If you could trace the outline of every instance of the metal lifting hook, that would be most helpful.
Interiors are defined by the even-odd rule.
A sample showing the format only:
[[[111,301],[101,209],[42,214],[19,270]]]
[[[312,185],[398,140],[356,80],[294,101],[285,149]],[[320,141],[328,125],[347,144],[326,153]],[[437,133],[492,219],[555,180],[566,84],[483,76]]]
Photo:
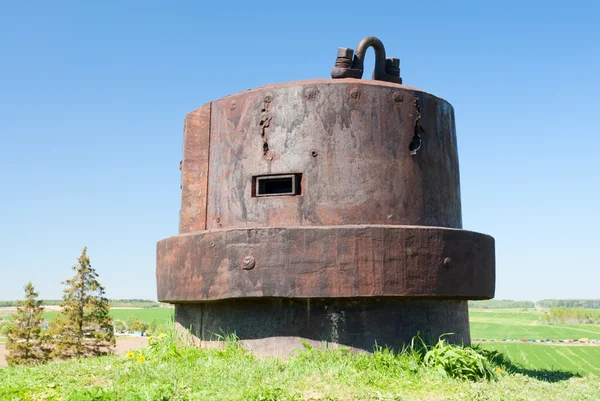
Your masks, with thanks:
[[[366,51],[370,47],[374,48],[376,59],[372,79],[377,80],[397,83],[401,84],[400,69],[399,65],[400,61],[398,58],[386,58],[385,48],[381,40],[373,36],[368,36],[361,40],[356,48],[356,53],[353,49],[345,48],[339,48],[335,65],[331,73],[331,78],[352,78],[361,79],[364,71],[364,59]]]

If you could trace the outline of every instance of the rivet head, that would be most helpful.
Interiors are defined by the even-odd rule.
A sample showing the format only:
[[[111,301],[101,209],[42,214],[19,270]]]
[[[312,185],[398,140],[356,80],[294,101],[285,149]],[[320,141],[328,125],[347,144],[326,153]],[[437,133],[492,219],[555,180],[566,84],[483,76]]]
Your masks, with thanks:
[[[254,268],[256,262],[254,257],[250,256],[247,256],[243,259],[242,264],[242,269],[246,270],[250,270]]]
[[[444,257],[443,266],[446,268],[450,268],[452,263],[452,261],[450,257],[446,257],[445,259]]]

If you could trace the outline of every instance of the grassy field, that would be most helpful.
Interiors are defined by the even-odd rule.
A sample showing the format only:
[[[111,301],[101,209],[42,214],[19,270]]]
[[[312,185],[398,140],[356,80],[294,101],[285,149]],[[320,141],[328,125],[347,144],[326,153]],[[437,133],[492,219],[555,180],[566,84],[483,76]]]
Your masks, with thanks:
[[[241,349],[237,343],[231,342],[223,349],[205,350],[183,345],[172,330],[165,338],[156,340],[151,347],[136,352],[129,356],[114,356],[56,363],[31,368],[19,367],[0,369],[0,400],[88,401],[187,400],[313,401],[388,400],[474,400],[583,401],[600,399],[600,388],[596,376],[577,377],[571,374],[542,371],[512,370],[503,365],[494,368],[495,379],[475,382],[452,377],[435,367],[427,366],[409,354],[394,355],[386,352],[377,352],[373,355],[331,351],[304,350],[284,361],[275,358],[259,359]]]
[[[500,359],[494,359],[496,380],[475,382],[451,377],[438,367],[424,366],[409,354],[395,355],[379,351],[372,355],[354,355],[338,351],[328,352],[305,350],[286,360],[256,358],[241,349],[238,342],[229,343],[224,349],[203,350],[187,346],[174,330],[165,326],[166,338],[153,340],[153,346],[136,352],[132,357],[114,356],[62,362],[31,368],[21,367],[0,369],[0,400],[72,401],[81,400],[247,400],[265,401],[288,400],[294,401],[327,400],[510,400],[600,400],[600,346],[572,346],[523,343],[485,342],[479,346],[488,352],[499,351]],[[476,310],[471,312],[472,338],[502,339],[507,338],[557,339],[589,337],[598,339],[598,325],[546,325],[541,318],[542,313],[534,310]],[[141,320],[168,323],[174,314],[171,308],[114,309],[110,312],[116,319],[125,320],[130,316],[136,316]],[[57,312],[49,312],[48,317],[53,318]]]
[[[490,343],[482,345],[482,347],[489,350],[496,350],[502,353],[514,363],[516,363],[526,369],[549,370],[560,370],[600,376],[600,346],[573,346],[551,345],[531,343]]]
[[[112,308],[110,311],[110,315],[115,319],[126,321],[129,317],[134,316],[145,322],[150,323],[154,320],[158,323],[165,323],[169,321],[173,318],[174,309],[167,307],[159,307],[155,308],[139,308],[135,309],[117,308]],[[51,321],[58,315],[59,311],[49,311],[43,313],[43,318]],[[6,313],[4,317],[9,317],[9,313]]]
[[[530,309],[526,311],[499,309],[497,310],[471,310],[469,314],[471,327],[471,338],[476,339],[511,339],[515,340],[528,339],[547,339],[558,340],[587,338],[600,340],[600,324],[571,324],[551,325],[546,323],[542,320],[543,312]]]
[[[500,309],[496,310],[470,310],[471,337],[475,340],[480,339],[489,340],[481,344],[484,349],[500,351],[512,361],[527,369],[557,369],[584,374],[600,375],[600,346],[572,346],[532,343],[520,343],[488,342],[492,339],[499,340],[507,339],[516,340],[527,339],[556,340],[588,338],[600,340],[600,325],[588,324],[550,325],[544,322],[542,311],[532,309],[526,310],[515,310]]]
[[[131,316],[135,316],[142,321],[149,323],[154,320],[158,323],[166,323],[173,319],[174,312],[174,308],[158,307],[160,308],[129,309],[111,309],[110,313],[112,317],[116,319],[125,321]]]
[[[501,309],[497,310],[470,310],[471,330],[471,338],[476,339],[484,339],[489,340],[481,344],[484,349],[501,351],[515,363],[526,369],[557,369],[584,374],[600,375],[600,346],[563,346],[533,343],[520,343],[490,342],[491,339],[499,340],[506,339],[551,339],[555,340],[587,338],[592,339],[600,339],[600,325],[587,324],[565,325],[549,325],[542,320],[543,312],[533,309],[525,310],[516,310]],[[141,320],[149,323],[155,320],[158,324],[170,322],[173,316],[173,308],[148,308],[144,309],[112,309],[111,314],[114,318],[125,321],[131,316],[136,316]],[[46,316],[50,321],[56,316],[58,312],[46,312]],[[5,338],[0,338],[0,342],[5,342]]]

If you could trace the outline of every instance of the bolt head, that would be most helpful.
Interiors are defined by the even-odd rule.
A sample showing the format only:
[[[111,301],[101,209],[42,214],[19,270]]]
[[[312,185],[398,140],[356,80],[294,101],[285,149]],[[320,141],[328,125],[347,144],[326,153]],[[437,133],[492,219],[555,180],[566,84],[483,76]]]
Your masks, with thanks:
[[[242,264],[242,269],[246,270],[250,270],[254,268],[256,263],[255,258],[251,256],[247,256],[243,259]]]
[[[399,68],[400,66],[400,59],[398,58],[387,58],[387,60],[386,61],[394,67]]]
[[[338,47],[337,57],[340,58],[345,58],[352,59],[354,52],[354,50],[353,49],[340,47],[339,49]]]

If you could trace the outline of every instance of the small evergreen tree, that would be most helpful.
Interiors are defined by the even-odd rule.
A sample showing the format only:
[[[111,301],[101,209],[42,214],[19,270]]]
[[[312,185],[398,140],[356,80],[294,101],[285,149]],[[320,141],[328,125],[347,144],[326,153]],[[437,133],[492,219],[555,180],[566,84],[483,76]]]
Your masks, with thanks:
[[[59,316],[51,323],[51,330],[55,343],[55,356],[64,359],[104,355],[112,353],[115,343],[112,319],[109,315],[110,304],[108,300],[104,295],[104,288],[97,280],[98,274],[91,266],[89,257],[87,255],[87,248],[84,248],[81,255],[78,259],[78,264],[73,267],[75,274],[73,278],[64,282],[65,288]]]
[[[28,364],[34,364],[43,363],[49,360],[50,354],[50,348],[47,337],[42,331],[41,325],[42,321],[42,314],[44,309],[41,305],[41,301],[37,300],[38,294],[30,281],[24,286],[25,294],[25,300],[17,302],[17,311],[12,316],[12,321],[8,329],[6,346],[7,354],[6,359],[9,365]]]

